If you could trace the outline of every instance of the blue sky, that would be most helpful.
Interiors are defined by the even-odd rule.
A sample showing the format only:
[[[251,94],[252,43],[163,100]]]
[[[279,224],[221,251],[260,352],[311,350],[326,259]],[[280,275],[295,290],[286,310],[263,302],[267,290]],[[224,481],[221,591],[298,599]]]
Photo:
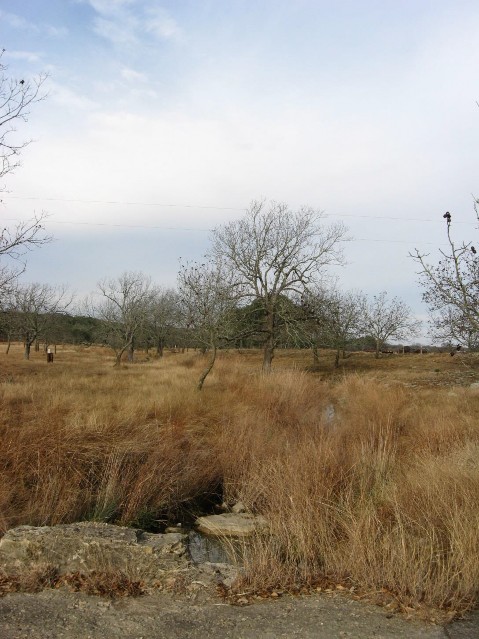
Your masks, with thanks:
[[[344,247],[349,264],[338,273],[344,288],[360,288],[371,294],[384,289],[407,300],[422,315],[414,263],[406,256],[416,246],[435,255],[444,235],[442,213],[450,209],[459,236],[475,233],[471,194],[476,191],[479,138],[479,73],[479,5],[475,2],[437,0],[429,1],[210,0],[164,2],[153,0],[0,0],[0,45],[12,76],[30,77],[48,71],[49,98],[33,108],[29,122],[19,127],[18,135],[36,140],[23,153],[23,167],[6,179],[0,214],[8,223],[44,209],[50,213],[49,228],[57,241],[29,255],[28,280],[67,282],[81,294],[93,290],[100,277],[118,275],[124,270],[142,270],[164,285],[173,285],[179,257],[197,259],[208,246],[208,229],[239,216],[253,199],[265,198],[288,202],[292,207],[308,204],[347,224],[354,240]]]

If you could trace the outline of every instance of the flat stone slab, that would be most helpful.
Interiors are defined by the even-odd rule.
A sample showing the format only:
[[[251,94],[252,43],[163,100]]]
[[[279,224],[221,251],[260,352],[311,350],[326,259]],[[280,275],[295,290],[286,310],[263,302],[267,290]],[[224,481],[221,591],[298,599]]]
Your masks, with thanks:
[[[185,535],[179,533],[159,534],[146,533],[140,530],[95,522],[79,522],[81,523],[43,527],[22,526],[7,531],[0,541],[0,567],[7,572],[30,568],[42,564],[51,564],[62,574],[76,572],[105,571],[120,571],[146,582],[163,578],[166,573],[180,570],[188,566],[187,541]]]
[[[212,536],[233,537],[245,537],[268,528],[268,522],[264,517],[247,513],[224,513],[222,514],[200,517],[195,521],[195,526],[199,532]]]

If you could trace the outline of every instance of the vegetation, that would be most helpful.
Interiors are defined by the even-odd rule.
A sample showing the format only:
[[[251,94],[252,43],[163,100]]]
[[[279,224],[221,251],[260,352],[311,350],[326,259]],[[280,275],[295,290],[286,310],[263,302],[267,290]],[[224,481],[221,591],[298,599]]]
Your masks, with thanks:
[[[423,288],[423,299],[429,307],[431,319],[431,333],[435,339],[453,341],[472,349],[477,350],[479,346],[479,261],[476,249],[471,241],[458,244],[454,239],[452,233],[452,215],[447,211],[443,216],[446,221],[448,246],[447,250],[440,250],[440,259],[436,265],[429,263],[428,256],[416,251],[413,257],[420,266],[420,282]],[[474,200],[475,219],[479,221],[478,200]]]
[[[260,373],[260,351],[222,351],[202,394],[193,388],[208,355],[165,351],[164,358],[147,361],[144,353],[139,354],[138,365],[113,367],[114,356],[108,348],[65,347],[59,350],[53,366],[33,351],[31,361],[22,361],[22,345],[14,344],[8,357],[2,353],[1,403],[0,525],[2,530],[21,524],[44,525],[90,519],[158,528],[211,499],[242,502],[271,521],[271,537],[257,539],[247,554],[243,591],[313,587],[326,578],[358,594],[377,593],[390,607],[443,610],[452,615],[478,604],[479,562],[479,425],[477,421],[479,394],[470,384],[479,378],[479,362],[472,353],[452,358],[447,354],[397,355],[376,360],[372,353],[357,353],[341,362],[340,372],[334,372],[335,351],[327,351],[315,373],[307,372],[311,356],[305,351],[277,350],[275,371],[266,377]]]

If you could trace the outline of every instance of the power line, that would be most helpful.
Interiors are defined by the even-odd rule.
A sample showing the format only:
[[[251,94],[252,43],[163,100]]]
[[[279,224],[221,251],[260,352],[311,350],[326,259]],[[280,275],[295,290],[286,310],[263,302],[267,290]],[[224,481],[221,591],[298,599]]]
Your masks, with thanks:
[[[233,207],[224,207],[204,205],[178,204],[143,202],[137,202],[113,200],[96,200],[68,198],[55,198],[27,196],[13,196],[7,195],[1,199],[12,199],[36,201],[69,202],[92,204],[128,205],[129,206],[152,206],[170,208],[187,208],[202,209],[225,210],[245,211],[245,208]]]
[[[136,202],[116,200],[94,200],[75,198],[54,198],[30,196],[18,196],[4,195],[0,203],[4,199],[10,199],[34,201],[59,202],[67,202],[89,204],[101,204],[131,206],[159,207],[166,208],[185,208],[189,209],[222,210],[239,211],[243,212],[247,209],[238,207],[224,207],[213,205],[202,205],[142,202]],[[394,221],[413,222],[440,223],[440,219],[408,218],[401,216],[387,216],[361,215],[341,213],[325,213],[324,217],[339,217],[363,219],[388,220]],[[477,222],[455,221],[454,224],[475,225]],[[157,227],[147,227],[151,229]]]
[[[148,225],[135,225],[108,223],[83,222],[73,221],[69,221],[49,220],[49,223],[65,225],[75,225],[101,227],[134,229],[167,231],[204,232],[211,232],[215,229],[205,228],[172,227]],[[412,241],[406,240],[380,239],[373,238],[350,238],[342,241],[347,242],[364,242],[409,244],[408,245],[416,244],[436,246],[446,246],[446,244],[440,244],[432,242],[418,241],[416,239]],[[20,222],[21,220],[17,218],[3,218],[7,221]]]

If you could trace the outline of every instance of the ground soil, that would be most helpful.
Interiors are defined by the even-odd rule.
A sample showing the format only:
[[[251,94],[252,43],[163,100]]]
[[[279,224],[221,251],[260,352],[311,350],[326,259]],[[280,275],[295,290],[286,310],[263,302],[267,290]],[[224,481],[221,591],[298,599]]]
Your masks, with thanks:
[[[389,614],[385,609],[352,600],[337,594],[328,595],[284,596],[274,600],[269,599],[245,606],[230,605],[216,598],[198,596],[191,598],[170,593],[158,592],[140,597],[112,601],[88,595],[58,590],[47,590],[34,594],[10,594],[0,599],[0,639],[199,639],[206,638],[265,639],[299,637],[306,639],[331,639],[347,637],[357,639],[479,639],[479,615],[472,616],[444,627]]]

